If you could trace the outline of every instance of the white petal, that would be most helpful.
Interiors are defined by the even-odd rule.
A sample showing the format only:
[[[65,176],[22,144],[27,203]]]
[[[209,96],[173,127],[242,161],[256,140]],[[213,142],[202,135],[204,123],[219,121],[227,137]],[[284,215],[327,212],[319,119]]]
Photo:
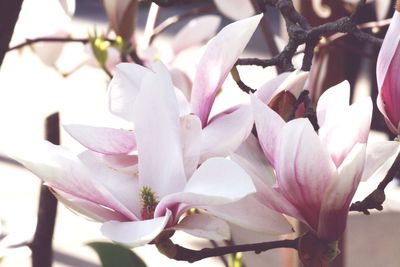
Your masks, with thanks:
[[[213,120],[202,130],[203,137],[201,147],[201,162],[205,161],[206,159],[217,156],[225,157],[237,149],[240,144],[245,140],[250,133],[253,125],[253,114],[250,106],[243,106],[229,114],[224,114]]]
[[[116,66],[116,71],[108,87],[109,97],[109,108],[112,113],[125,119],[129,121],[133,121],[135,101],[138,94],[140,90],[143,77],[152,71],[146,68],[136,64],[128,63],[122,63]]]
[[[362,178],[362,181],[367,181],[370,177],[374,176],[374,177],[378,176],[383,178],[393,163],[400,149],[400,143],[397,141],[383,141],[367,145],[366,156],[367,156]]]
[[[330,88],[323,93],[319,98],[316,110],[318,119],[318,123],[321,128],[325,121],[333,118],[339,114],[343,113],[347,109],[349,105],[350,93],[350,83],[346,80]]]
[[[287,79],[290,74],[290,72],[286,72],[281,74],[268,81],[264,84],[256,91],[254,95],[262,101],[263,103],[268,104],[270,101],[272,97],[282,83]]]
[[[171,211],[167,210],[167,212],[165,216],[143,221],[134,221],[128,222],[110,221],[106,222],[102,225],[101,230],[104,236],[116,242],[125,244],[132,247],[136,247],[141,246],[147,244],[153,240],[163,231],[171,217]]]
[[[210,215],[206,214],[190,214],[182,219],[177,226],[172,227],[172,229],[177,230],[181,230],[189,234],[199,237],[218,241],[225,240],[230,240],[230,232],[229,225],[224,221],[220,219]]]
[[[64,125],[64,129],[73,137],[80,143],[87,148],[93,151],[104,154],[113,155],[124,154],[128,154],[132,151],[136,149],[136,140],[134,132],[122,129],[118,129],[102,127],[97,127],[85,125]]]
[[[196,169],[199,163],[200,152],[200,148],[202,140],[202,134],[201,123],[198,117],[194,115],[187,115],[181,118],[181,134],[183,141],[183,157],[184,161],[185,173],[186,177],[191,177],[193,173]]]
[[[139,159],[139,165],[140,187],[147,186],[151,188],[161,198],[165,195],[183,190],[186,179],[184,172],[181,139],[180,132],[179,115],[178,106],[173,86],[167,69],[160,61],[153,66],[154,71],[145,75],[134,109],[135,113],[134,115],[135,131],[137,139]]]
[[[282,234],[291,232],[292,227],[281,213],[279,213],[268,208],[257,200],[254,195],[250,195],[236,202],[223,205],[211,206],[207,208],[208,212],[231,223],[235,224],[247,229],[259,232],[274,234]]]

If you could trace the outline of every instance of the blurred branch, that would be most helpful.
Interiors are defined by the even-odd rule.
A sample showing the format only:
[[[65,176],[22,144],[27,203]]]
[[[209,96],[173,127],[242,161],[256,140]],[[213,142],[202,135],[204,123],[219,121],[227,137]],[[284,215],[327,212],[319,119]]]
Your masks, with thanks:
[[[11,40],[15,25],[16,24],[23,1],[24,0],[0,0],[0,66],[1,66],[5,55],[8,49],[10,41]]]
[[[178,261],[186,261],[192,263],[206,258],[219,256],[229,254],[240,252],[244,252],[253,251],[257,254],[273,249],[278,248],[289,248],[298,249],[299,238],[292,240],[282,240],[250,244],[238,245],[234,245],[222,247],[210,248],[204,248],[200,250],[195,250],[189,249],[173,243],[170,239],[160,241],[156,243],[156,245],[159,251],[168,257],[174,259]]]
[[[210,4],[202,7],[194,8],[185,13],[178,15],[170,17],[165,20],[156,27],[153,32],[150,38],[150,44],[154,41],[155,37],[173,25],[183,20],[191,18],[196,16],[210,13],[216,10],[216,6],[214,4]]]
[[[394,178],[400,169],[400,152],[396,158],[389,170],[384,178],[373,192],[368,195],[364,200],[353,203],[350,207],[349,211],[357,211],[362,212],[367,215],[370,215],[369,209],[383,210],[382,204],[384,203],[386,197],[384,191],[386,187]]]
[[[37,224],[33,240],[30,246],[32,253],[32,267],[51,267],[53,260],[52,242],[55,224],[57,208],[57,200],[46,185],[41,185],[40,194]],[[58,145],[60,144],[59,119],[59,113],[55,113],[46,118],[46,139],[52,143]]]

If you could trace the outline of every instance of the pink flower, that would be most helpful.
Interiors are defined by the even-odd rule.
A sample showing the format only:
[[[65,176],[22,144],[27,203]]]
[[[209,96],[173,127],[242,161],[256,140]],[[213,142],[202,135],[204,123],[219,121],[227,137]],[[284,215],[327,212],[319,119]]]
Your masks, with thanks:
[[[274,168],[275,173],[264,166],[265,172],[260,172],[260,168],[251,164],[240,156],[244,151],[238,153],[242,163],[253,175],[258,192],[263,192],[260,197],[265,205],[278,211],[296,218],[307,224],[310,228],[319,238],[333,241],[338,239],[344,231],[349,205],[360,181],[364,167],[366,143],[371,119],[372,106],[369,98],[349,106],[349,84],[344,82],[327,90],[320,98],[317,108],[317,115],[320,128],[317,134],[307,119],[300,118],[285,123],[282,118],[256,97],[252,97],[252,102],[257,131],[262,150],[265,156]],[[271,186],[273,178],[266,182],[265,176],[269,173],[276,176],[275,186]],[[263,163],[259,158],[258,162]]]
[[[150,70],[143,68],[144,71],[132,110],[131,117],[135,125],[135,132],[109,128],[99,128],[75,125],[70,130],[77,134],[95,152],[88,150],[77,156],[62,147],[52,145],[46,142],[38,144],[34,150],[28,150],[23,146],[19,150],[13,149],[9,155],[21,163],[41,178],[53,191],[60,201],[72,209],[90,218],[103,222],[101,230],[105,236],[115,241],[135,246],[146,244],[152,241],[163,231],[183,230],[196,236],[218,239],[229,239],[229,226],[215,215],[250,228],[252,220],[245,208],[232,211],[234,215],[221,215],[216,212],[204,213],[180,217],[190,208],[196,207],[206,212],[209,207],[226,205],[237,201],[255,191],[251,178],[234,162],[221,158],[208,159],[197,169],[192,170],[190,175],[186,175],[184,157],[186,140],[196,141],[200,127],[182,129],[179,114],[179,108],[167,69],[160,62]],[[265,222],[265,217],[261,215],[264,229],[271,227],[269,231],[281,233],[287,231],[288,227],[280,214],[266,213],[266,215],[273,214],[271,222]],[[253,218],[255,228],[259,227],[259,223]],[[182,143],[181,134],[187,136]]]
[[[377,62],[377,80],[379,92],[377,100],[377,104],[379,109],[384,116],[387,125],[393,133],[398,135],[400,132],[400,79],[399,75],[400,65],[400,47],[399,43],[400,39],[400,15],[399,11],[395,11],[390,25],[382,45]]]

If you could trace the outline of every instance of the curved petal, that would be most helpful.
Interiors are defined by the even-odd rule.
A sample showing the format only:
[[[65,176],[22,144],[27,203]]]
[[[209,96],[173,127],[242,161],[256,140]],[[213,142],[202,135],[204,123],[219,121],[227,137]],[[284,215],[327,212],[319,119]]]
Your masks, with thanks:
[[[331,120],[340,113],[342,113],[349,108],[350,90],[350,83],[346,80],[330,88],[323,93],[320,97],[318,101],[316,110],[319,127],[323,127],[325,121]]]
[[[64,129],[74,138],[81,144],[87,148],[93,151],[104,154],[109,155],[114,155],[127,154],[136,149],[136,140],[134,132],[128,130],[111,128],[105,127],[97,127],[85,125],[80,125],[77,124],[73,125],[64,125]]]
[[[184,97],[187,102],[185,105],[189,106],[188,110],[189,110],[187,113],[190,113],[190,103],[189,105],[190,98],[192,85],[192,81],[191,80],[186,73],[177,68],[171,68],[169,69],[172,79],[173,85],[181,91]]]
[[[175,54],[177,54],[181,51],[195,45],[199,45],[200,43],[208,40],[214,36],[217,30],[221,20],[218,16],[214,15],[207,15],[205,16],[201,16],[191,20],[174,36],[171,46]]]
[[[273,169],[271,165],[267,163],[266,158],[262,150],[256,137],[251,133],[248,138],[244,141],[234,153],[230,155],[231,159],[239,164],[251,176],[256,187],[258,192],[262,192],[263,184],[271,187],[275,184],[275,174]]]
[[[304,86],[308,77],[309,73],[299,69],[290,73],[290,75],[280,84],[278,88],[275,92],[275,94],[277,94],[282,91],[288,91],[294,95],[296,99],[299,97],[304,88]]]
[[[199,62],[197,70],[194,79],[191,97],[192,112],[200,117],[203,127],[207,124],[208,117],[217,92],[223,83],[237,59],[244,49],[263,15],[258,15],[231,24],[225,27],[209,42],[205,51]]]
[[[126,220],[130,219],[112,210],[100,205],[82,198],[69,194],[60,190],[52,189],[52,191],[56,198],[68,208],[73,211],[88,218],[89,219],[94,220],[99,222],[103,222],[111,220],[128,221]]]
[[[259,232],[274,234],[283,234],[291,232],[292,228],[283,215],[268,208],[257,200],[254,195],[250,195],[236,202],[223,205],[211,206],[207,208],[208,212],[231,223],[235,224],[247,229]]]
[[[134,119],[138,148],[139,159],[140,187],[147,186],[151,188],[161,198],[165,195],[183,190],[186,180],[183,163],[179,116],[178,106],[171,80],[167,68],[160,62],[156,62],[153,67],[154,72],[146,74],[143,79],[141,89],[134,107]]]
[[[171,228],[175,230],[181,230],[187,233],[198,237],[203,238],[219,241],[224,240],[230,240],[230,229],[228,224],[224,221],[216,217],[206,214],[190,214],[182,219],[177,225]]]
[[[366,144],[357,144],[348,155],[339,169],[337,176],[333,176],[322,201],[319,221],[318,232],[317,231],[319,237],[330,240],[338,240],[343,233],[345,229],[349,205],[360,181],[365,160],[365,156]]]
[[[255,191],[254,185],[248,174],[235,163],[229,160],[222,158],[212,158],[203,163],[193,175],[187,183],[183,192],[181,192],[169,195],[163,198],[157,206],[155,212],[156,216],[163,213],[166,209],[171,208],[180,203],[183,203],[195,207],[204,207],[210,205],[217,205],[224,204],[238,200]]]
[[[122,63],[117,65],[115,73],[108,87],[109,99],[109,106],[110,112],[129,121],[133,121],[135,101],[138,94],[140,90],[143,77],[152,71],[137,64],[127,63]]]
[[[276,113],[265,104],[261,102],[257,97],[251,96],[251,102],[253,109],[253,114],[257,131],[259,141],[265,155],[270,162],[275,166],[275,155],[277,152],[283,128],[286,122]]]
[[[397,100],[400,96],[400,80],[398,77],[398,70],[400,67],[400,37],[398,33],[400,30],[400,11],[395,11],[378,56],[376,73],[379,92],[377,102],[378,108],[385,117],[388,125],[391,131],[397,134],[399,132],[400,112],[400,106]]]
[[[264,103],[268,104],[270,101],[272,97],[281,84],[283,83],[285,79],[287,79],[290,74],[290,72],[286,72],[280,74],[272,79],[268,81],[259,88],[254,94],[258,98]]]
[[[199,163],[200,152],[200,148],[202,140],[202,134],[201,123],[198,117],[194,115],[187,115],[181,118],[181,134],[183,142],[182,141],[183,151],[183,157],[186,177],[191,177],[193,173],[196,169]]]
[[[331,118],[322,125],[319,130],[319,135],[323,143],[324,143],[337,167],[341,164],[346,156],[352,149],[356,143],[366,143],[368,137],[372,114],[372,100],[368,97],[351,105],[347,110],[341,114],[336,113],[336,117],[331,116]]]
[[[367,145],[366,154],[366,162],[364,168],[362,179],[364,182],[368,179],[373,176],[379,176],[383,178],[384,176],[392,165],[400,149],[400,143],[397,141],[383,141]]]
[[[253,124],[253,114],[250,106],[242,106],[233,112],[219,117],[214,120],[204,128],[202,133],[203,137],[201,145],[201,157],[200,161],[202,162],[209,158],[217,156],[224,157],[235,151],[242,142],[247,138],[251,131]]]
[[[29,146],[15,147],[8,154],[9,156],[22,164],[40,178],[48,185],[58,191],[62,191],[66,193],[93,203],[104,206],[117,212],[130,219],[135,219],[136,215],[118,200],[100,181],[104,177],[102,172],[98,172],[86,165],[83,161],[66,149],[62,147],[53,145],[46,141],[38,143],[29,143],[30,150],[25,148]],[[107,179],[119,179],[112,176]]]
[[[299,209],[310,226],[315,230],[318,223],[319,212],[322,199],[331,178],[336,172],[336,168],[332,161],[328,152],[319,139],[308,119],[297,119],[289,122],[284,127],[279,148],[279,155],[276,162],[275,167],[277,174],[277,183],[282,194],[294,205]]]
[[[138,174],[133,172],[129,173],[124,173],[114,168],[105,161],[103,156],[91,151],[87,150],[78,155],[79,159],[92,171],[97,181],[101,183],[109,192],[125,206],[131,211],[138,216],[141,212],[141,200],[139,197],[139,191]]]
[[[116,242],[125,244],[132,247],[136,247],[141,246],[147,244],[153,240],[163,231],[171,217],[171,211],[167,210],[166,215],[162,217],[158,217],[150,220],[125,222],[113,221],[105,222],[101,227],[101,231],[103,235],[112,240]]]
[[[255,14],[255,11],[250,0],[214,0],[215,5],[216,5],[220,12],[229,18],[236,20],[242,19],[251,16]]]

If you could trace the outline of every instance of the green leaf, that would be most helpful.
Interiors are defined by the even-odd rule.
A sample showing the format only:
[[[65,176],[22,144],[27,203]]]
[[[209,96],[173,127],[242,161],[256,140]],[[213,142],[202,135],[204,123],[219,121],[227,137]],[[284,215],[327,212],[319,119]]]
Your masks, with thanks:
[[[106,242],[92,242],[87,245],[96,251],[101,261],[103,267],[146,267],[146,265],[133,251],[128,248],[124,246],[112,243]]]

